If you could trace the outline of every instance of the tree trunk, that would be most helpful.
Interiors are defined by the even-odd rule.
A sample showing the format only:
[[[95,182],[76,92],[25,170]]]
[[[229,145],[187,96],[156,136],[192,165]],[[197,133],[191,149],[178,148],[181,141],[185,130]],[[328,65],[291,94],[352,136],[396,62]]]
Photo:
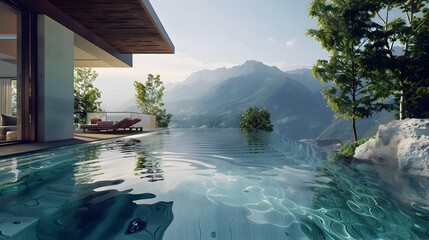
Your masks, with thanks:
[[[352,118],[352,124],[353,132],[354,142],[356,142],[358,140],[356,126],[356,119],[354,118]]]
[[[403,90],[401,90],[399,104],[399,119],[402,120],[404,119],[404,94]]]

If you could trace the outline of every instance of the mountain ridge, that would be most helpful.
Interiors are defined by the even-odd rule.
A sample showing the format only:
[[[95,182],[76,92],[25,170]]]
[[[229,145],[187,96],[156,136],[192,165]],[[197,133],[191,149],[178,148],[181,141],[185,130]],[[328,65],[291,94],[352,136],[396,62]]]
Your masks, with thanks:
[[[232,77],[236,77],[248,74],[256,71],[269,73],[284,74],[281,70],[274,66],[271,67],[264,64],[255,60],[249,60],[242,64],[243,65],[234,66],[230,68],[223,67],[212,70],[205,69],[192,73],[189,77],[172,88],[165,91],[165,102],[182,100],[189,99],[194,99],[200,96],[194,93],[203,92],[207,90],[217,84]]]
[[[287,76],[293,79],[305,75],[305,79],[302,78],[300,82],[313,91],[316,89],[320,89],[320,87],[315,87],[312,85],[321,86],[317,81],[311,82],[307,76],[312,74],[309,69],[304,68],[285,72],[274,66],[269,66],[259,61],[253,60],[246,60],[243,64],[227,68],[228,67],[222,67],[211,70],[205,69],[192,73],[183,81],[176,83],[169,83],[164,93],[164,101],[168,106],[168,103],[173,102],[196,99],[204,95],[204,92],[223,81],[233,77],[242,76],[256,71],[270,74]],[[138,111],[136,104],[134,99],[129,99],[121,105],[118,109],[123,109],[127,111]]]
[[[176,97],[182,95],[174,92],[182,89],[176,89],[166,93],[167,98],[165,102],[166,110],[174,115],[172,125],[174,127],[237,127],[239,123],[239,115],[249,106],[253,105],[265,107],[270,112],[272,121],[277,130],[286,136],[296,138],[307,138],[312,137],[323,130],[323,126],[328,125],[332,117],[330,110],[326,106],[326,102],[321,96],[319,92],[314,92],[314,89],[309,89],[308,79],[303,79],[307,82],[302,83],[302,76],[307,76],[311,73],[309,69],[291,73],[283,72],[279,68],[266,65],[256,61],[246,61],[244,64],[227,69],[230,78],[223,76],[201,92],[197,93],[199,86],[189,85],[184,98]],[[200,81],[208,82],[203,74],[213,74],[220,70],[199,71]],[[184,85],[190,82],[189,77]],[[322,85],[314,80],[316,84]]]
[[[240,65],[228,68],[224,67],[211,70],[203,70],[193,73],[184,81],[165,91],[164,96],[165,109],[173,115],[171,127],[187,127],[195,128],[206,127],[211,128],[238,127],[241,113],[248,107],[252,105],[264,107],[270,112],[272,122],[275,127],[275,131],[284,136],[296,139],[311,138],[338,138],[344,141],[351,140],[352,133],[347,121],[339,119],[334,119],[332,110],[327,107],[327,102],[319,91],[330,84],[323,85],[313,77],[310,69],[300,69],[284,72],[274,66],[269,66],[254,60],[250,60]],[[363,131],[363,136],[369,136],[375,132],[374,126],[393,118],[381,112],[373,118],[358,121],[360,127]],[[130,103],[128,111],[137,111],[136,103]]]

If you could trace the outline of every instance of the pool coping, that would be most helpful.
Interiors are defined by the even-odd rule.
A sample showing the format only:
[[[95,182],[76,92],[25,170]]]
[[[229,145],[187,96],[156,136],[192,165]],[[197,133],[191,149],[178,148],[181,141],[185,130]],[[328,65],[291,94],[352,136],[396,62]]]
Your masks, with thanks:
[[[110,141],[115,139],[140,137],[150,135],[166,129],[155,129],[155,130],[139,132],[119,132],[106,134],[102,133],[83,133],[79,131],[75,132],[73,139],[68,139],[49,142],[37,143],[22,143],[6,145],[0,146],[0,159],[7,158],[19,155],[33,153],[45,150],[56,148],[72,146],[88,144],[101,143],[105,141]]]

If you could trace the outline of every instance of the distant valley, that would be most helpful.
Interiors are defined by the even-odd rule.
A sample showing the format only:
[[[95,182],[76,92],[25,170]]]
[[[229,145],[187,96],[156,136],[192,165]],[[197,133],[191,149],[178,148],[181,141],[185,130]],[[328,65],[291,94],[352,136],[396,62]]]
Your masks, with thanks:
[[[350,141],[352,136],[350,124],[342,120],[333,118],[333,114],[320,92],[323,87],[319,81],[313,78],[310,69],[302,69],[285,72],[275,67],[269,66],[257,61],[250,60],[241,65],[230,68],[221,68],[213,70],[204,70],[191,74],[185,81],[169,86],[165,92],[164,98],[165,106],[168,112],[174,114],[171,127],[190,128],[234,128],[238,127],[240,114],[249,106],[253,105],[266,107],[271,114],[271,118],[275,131],[284,136],[296,139],[311,138],[338,138],[344,141]],[[374,126],[393,119],[393,113],[379,113],[370,119],[358,120],[358,130],[363,137],[375,134],[376,130]],[[135,102],[127,102],[123,107],[127,106],[130,111],[136,110]]]

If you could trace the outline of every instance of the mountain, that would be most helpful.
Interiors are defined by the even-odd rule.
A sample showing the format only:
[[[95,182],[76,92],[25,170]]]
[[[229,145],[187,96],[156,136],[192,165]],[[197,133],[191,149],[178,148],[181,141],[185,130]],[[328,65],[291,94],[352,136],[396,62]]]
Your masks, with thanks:
[[[204,92],[208,90],[217,84],[230,78],[246,75],[255,72],[271,74],[284,74],[281,70],[276,67],[269,67],[260,62],[250,60],[239,66],[235,66],[231,68],[224,67],[213,70],[204,70],[193,73],[184,81],[180,83],[174,87],[167,89],[165,93],[165,101],[168,106],[168,102],[173,102],[183,100],[195,99],[201,97]]]
[[[311,70],[307,68],[302,68],[304,69],[300,69],[288,71],[285,73],[291,78],[296,79],[310,90],[313,92],[320,92],[320,91],[323,87],[320,82],[320,81],[315,79],[312,74]]]
[[[326,101],[322,98],[320,93],[321,85],[316,80],[312,79],[316,84],[312,84],[308,81],[311,74],[309,69],[298,72],[284,72],[276,67],[271,67],[257,61],[248,61],[243,64],[235,67],[201,71],[192,75],[178,87],[166,92],[165,105],[168,111],[174,115],[172,125],[176,127],[238,127],[240,114],[248,107],[252,105],[267,107],[276,130],[289,137],[296,138],[316,137],[331,121],[332,113],[326,106]],[[205,84],[204,88],[200,87]]]
[[[168,86],[164,96],[166,111],[173,114],[171,127],[199,128],[203,127],[216,128],[238,127],[241,113],[248,107],[253,105],[266,107],[271,114],[271,120],[275,128],[275,131],[284,136],[296,139],[311,138],[338,138],[345,142],[352,140],[351,122],[334,118],[331,109],[327,107],[327,103],[319,91],[325,86],[311,76],[311,69],[301,69],[284,72],[276,67],[268,66],[260,62],[250,60],[241,65],[228,68],[220,68],[213,70],[204,70],[191,74],[185,81]],[[385,123],[393,119],[393,113],[375,113],[373,118],[357,120],[358,133],[360,137],[367,137],[375,134],[377,126],[381,123]],[[122,109],[129,111],[138,111],[134,99],[124,104]]]
[[[351,123],[340,119],[333,118],[333,113],[327,106],[327,102],[321,95],[320,91],[324,86],[312,76],[310,69],[301,69],[285,72],[276,67],[272,67],[256,61],[246,61],[244,64],[230,68],[221,68],[213,70],[204,70],[191,74],[187,79],[165,93],[165,104],[167,111],[173,114],[172,127],[191,127],[195,128],[204,127],[238,127],[240,114],[249,106],[253,105],[266,107],[271,114],[271,119],[277,132],[284,136],[297,139],[308,138],[338,138],[344,141],[350,141],[352,136]],[[394,119],[392,114],[384,113],[376,113],[374,118],[358,120],[358,129],[363,137],[374,135],[377,125]]]
[[[231,78],[220,83],[205,92],[203,97],[198,98],[197,101],[192,101],[184,100],[168,104],[173,108],[167,109],[173,113],[197,113],[202,114],[219,113],[243,111],[247,107],[251,105],[258,105],[267,106],[272,112],[272,114],[281,113],[300,113],[308,109],[312,109],[320,107],[318,100],[314,97],[315,95],[304,86],[298,82],[285,76],[275,75],[268,75],[256,72],[247,75]],[[304,101],[301,97],[305,97]]]

